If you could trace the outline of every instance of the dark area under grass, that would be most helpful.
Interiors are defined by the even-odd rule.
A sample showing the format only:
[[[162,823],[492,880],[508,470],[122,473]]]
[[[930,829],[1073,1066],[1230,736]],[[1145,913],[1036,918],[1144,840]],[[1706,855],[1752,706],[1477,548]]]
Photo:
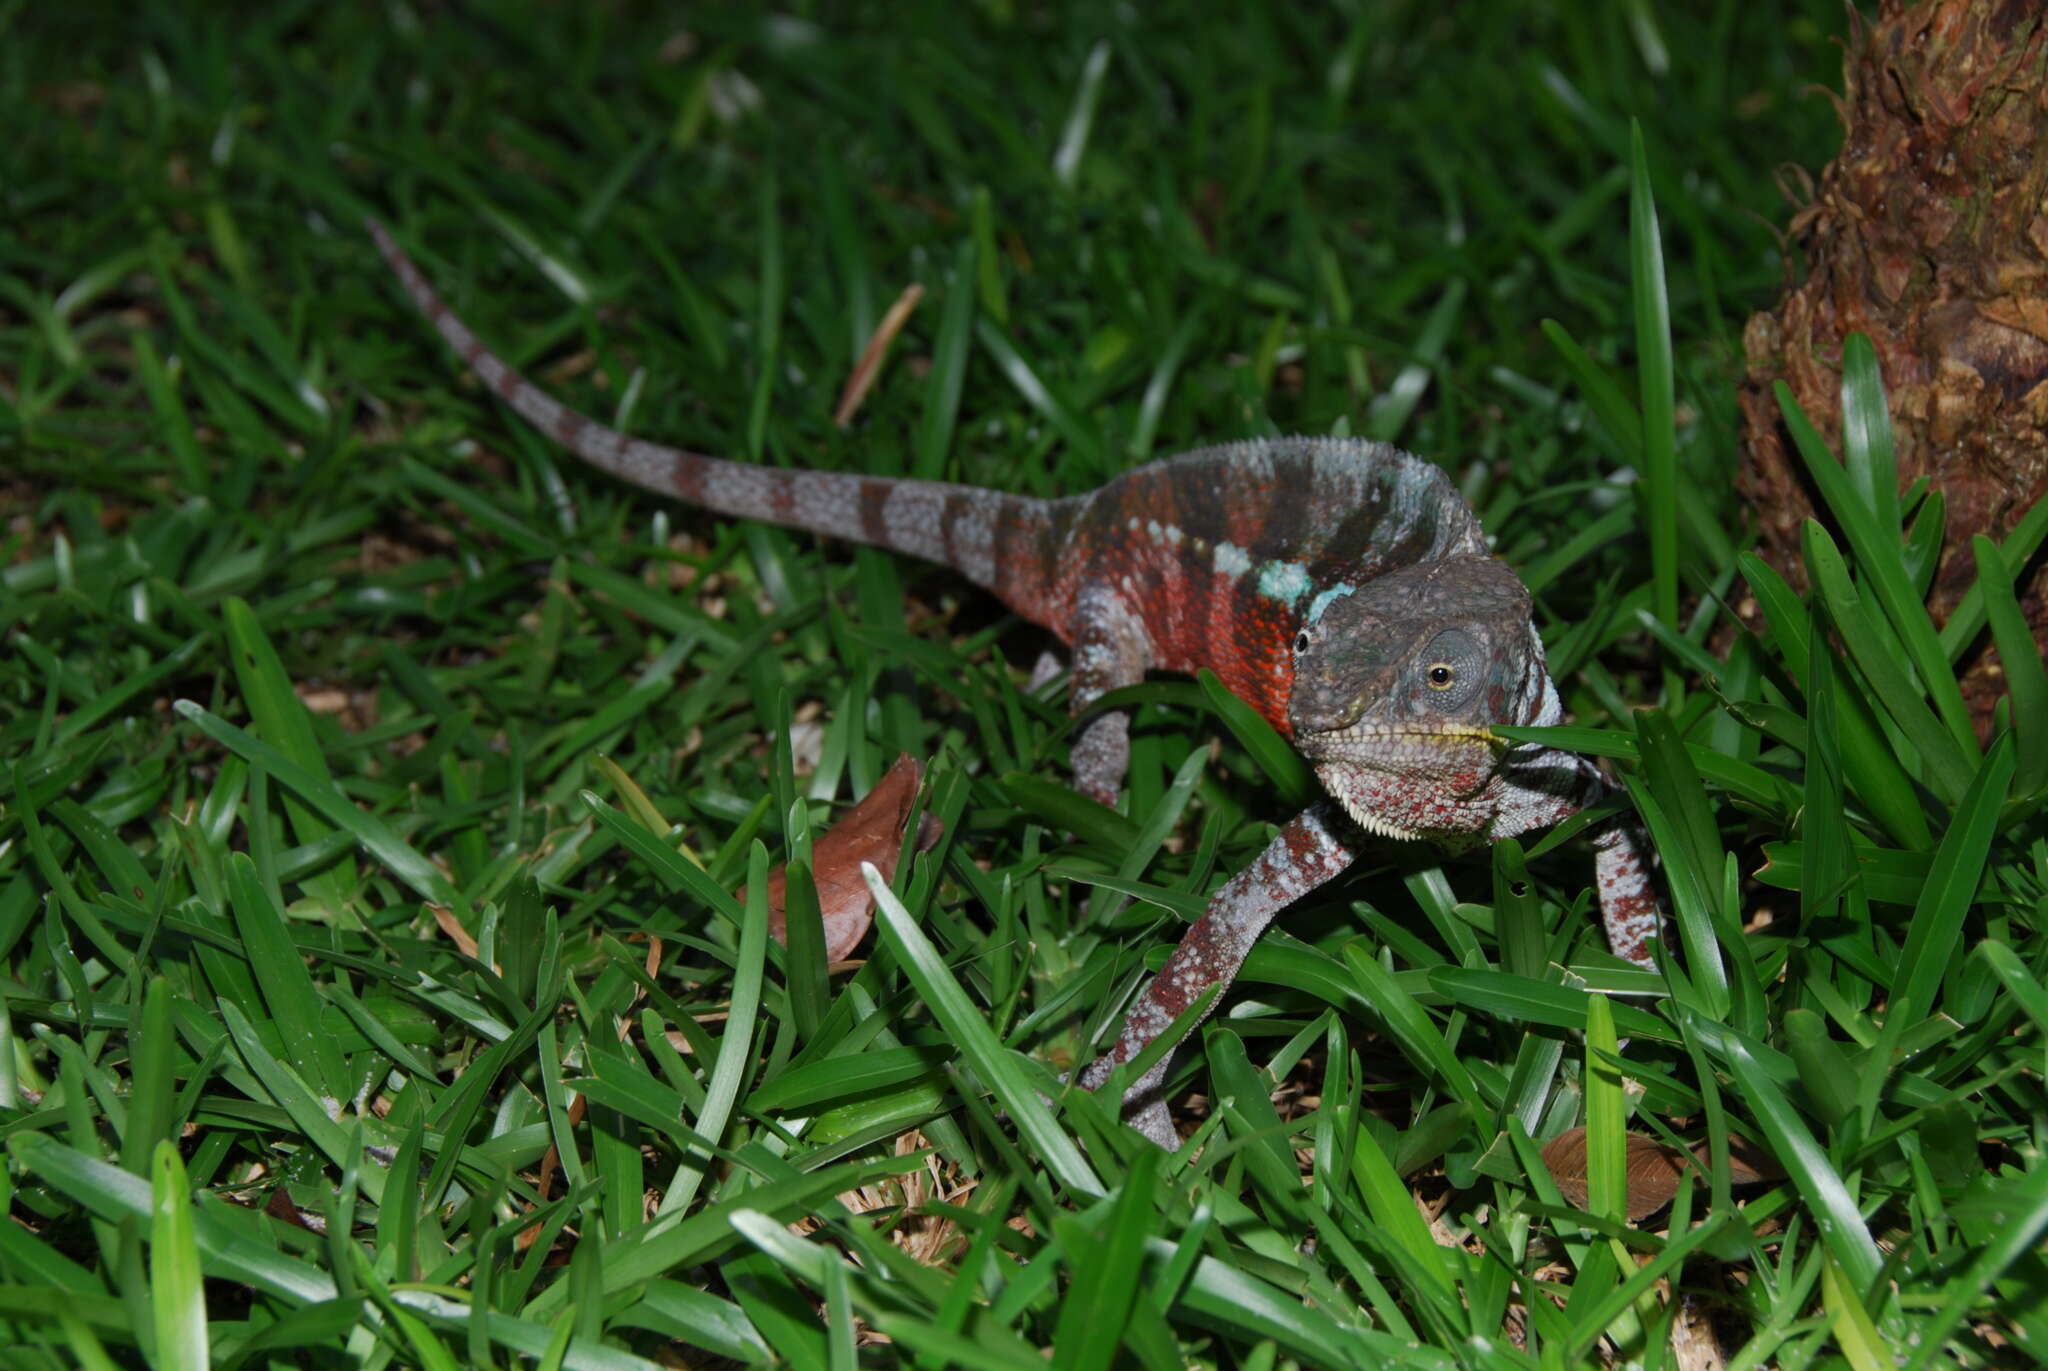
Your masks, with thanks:
[[[1733,492],[1742,323],[1787,280],[1780,167],[1826,161],[1845,14],[1838,1],[1049,8],[989,3],[849,6],[0,6],[0,1172],[0,1368],[216,1366],[1373,1367],[1753,1366],[2032,1365],[2048,1361],[2043,1031],[2048,1031],[2048,730],[2024,717],[1987,747],[1936,720],[1926,655],[2013,630],[2009,576],[1939,639],[1921,611],[1926,551],[1845,495],[1808,601],[1749,558]],[[1066,493],[1191,446],[1282,432],[1379,437],[1442,463],[1528,584],[1579,747],[1614,758],[1659,845],[1673,902],[1671,974],[1632,972],[1599,944],[1587,847],[1568,832],[1457,859],[1393,847],[1284,916],[1176,1070],[1178,1112],[1203,1145],[1169,1160],[1055,1077],[1113,1038],[1130,990],[1290,810],[1285,785],[1188,680],[1134,689],[1133,763],[1119,815],[1075,808],[1064,687],[1026,688],[1047,638],[949,571],[696,512],[588,473],[490,400],[396,291],[359,224],[386,222],[482,337],[567,402],[635,435],[747,460]],[[799,853],[903,751],[926,761],[940,844],[907,866],[856,970],[791,960],[733,891]],[[1617,1165],[1627,1130],[1699,1150],[1702,1164],[1664,1215],[1626,1225]],[[886,310],[914,282],[925,293],[850,426],[832,421],[843,383]],[[1536,1149],[1581,1122],[1591,1137],[1586,1201],[1567,1205]],[[1736,1189],[1731,1138],[1782,1172]]]

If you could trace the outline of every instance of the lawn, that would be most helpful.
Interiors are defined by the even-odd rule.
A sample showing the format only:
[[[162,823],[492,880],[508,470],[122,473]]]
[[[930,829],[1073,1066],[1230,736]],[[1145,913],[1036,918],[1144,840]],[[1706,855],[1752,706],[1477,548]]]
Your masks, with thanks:
[[[2048,515],[1979,554],[1980,591],[1939,631],[1920,607],[1933,566],[1920,491],[1898,506],[1875,366],[1849,351],[1853,444],[1802,443],[1829,518],[1809,530],[1805,597],[1749,553],[1734,490],[1742,323],[1787,281],[1779,168],[1833,154],[1840,3],[1374,3],[1240,11],[906,2],[783,9],[581,6],[0,7],[0,965],[0,1367],[1120,1367],[2019,1366],[2048,1364],[2048,689],[2010,590]],[[1200,682],[1162,676],[1132,689],[1133,764],[1118,813],[1068,791],[1066,682],[1030,683],[1047,637],[947,570],[694,511],[586,471],[490,399],[397,291],[360,224],[385,221],[482,337],[568,402],[632,434],[746,460],[1067,494],[1185,448],[1285,432],[1385,438],[1442,464],[1531,589],[1576,748],[1611,759],[1661,854],[1673,949],[1653,976],[1605,953],[1579,824],[1454,859],[1392,844],[1283,916],[1174,1071],[1186,1148],[1168,1157],[1059,1078],[1112,1041],[1129,997],[1207,898],[1291,814],[1298,776]],[[795,954],[768,937],[767,872],[810,846],[904,752],[922,761],[937,844],[904,864],[853,964],[827,968],[800,893]],[[1988,740],[1959,725],[1951,666],[1986,633],[2002,643],[2012,697]],[[851,420],[833,413],[876,327],[911,284],[924,292]],[[1696,1151],[1668,1207],[1634,1223],[1624,1159]]]

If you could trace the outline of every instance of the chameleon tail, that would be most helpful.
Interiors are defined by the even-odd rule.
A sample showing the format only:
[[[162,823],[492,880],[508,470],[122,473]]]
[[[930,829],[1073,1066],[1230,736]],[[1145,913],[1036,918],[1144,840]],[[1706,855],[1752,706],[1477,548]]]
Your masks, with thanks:
[[[880,547],[948,566],[995,593],[1025,618],[1062,628],[1052,574],[1066,520],[1064,504],[955,484],[817,471],[789,471],[721,459],[630,437],[562,405],[488,349],[440,297],[379,221],[365,219],[367,230],[408,296],[483,383],[536,428],[591,465],[623,480],[729,517],[751,519]]]

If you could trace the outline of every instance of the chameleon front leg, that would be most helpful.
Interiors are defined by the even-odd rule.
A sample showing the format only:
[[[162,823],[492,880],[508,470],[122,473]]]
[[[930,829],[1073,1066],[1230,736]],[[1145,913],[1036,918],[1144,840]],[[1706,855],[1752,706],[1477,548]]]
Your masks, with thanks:
[[[1098,583],[1084,587],[1076,597],[1068,634],[1072,647],[1073,674],[1070,693],[1072,711],[1078,715],[1109,690],[1140,682],[1155,659],[1154,645],[1141,617],[1114,588]],[[1114,807],[1129,765],[1128,715],[1120,710],[1103,713],[1085,726],[1070,750],[1076,789],[1104,806]]]
[[[1615,956],[1654,970],[1662,909],[1650,875],[1652,865],[1647,838],[1631,813],[1616,814],[1590,834],[1596,853],[1596,887],[1608,945]],[[1534,828],[1550,826],[1608,797],[1613,789],[1592,760],[1553,748],[1517,749],[1502,766],[1500,805],[1488,836],[1494,838],[1511,837]]]
[[[1277,912],[1349,867],[1356,856],[1347,839],[1348,828],[1335,805],[1323,800],[1309,807],[1283,827],[1259,857],[1216,892],[1201,918],[1191,925],[1163,967],[1135,1000],[1115,1045],[1083,1073],[1082,1085],[1097,1089],[1115,1066],[1135,1057],[1211,986],[1232,982],[1250,950]],[[1135,1127],[1158,1145],[1172,1150],[1179,1142],[1162,1094],[1171,1053],[1129,1086],[1122,1104]]]
[[[1596,853],[1596,888],[1610,950],[1617,956],[1653,971],[1656,966],[1655,946],[1661,927],[1661,905],[1649,875],[1651,860],[1647,835],[1629,814],[1618,814],[1598,830],[1592,840]]]

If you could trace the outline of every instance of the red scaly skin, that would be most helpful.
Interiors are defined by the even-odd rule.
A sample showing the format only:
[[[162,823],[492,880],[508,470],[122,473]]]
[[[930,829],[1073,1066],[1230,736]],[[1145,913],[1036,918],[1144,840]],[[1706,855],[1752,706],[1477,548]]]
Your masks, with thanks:
[[[1203,449],[1132,470],[1092,493],[1047,501],[954,484],[755,467],[634,439],[567,409],[502,362],[448,308],[379,223],[367,227],[406,292],[454,350],[507,405],[586,462],[624,480],[714,511],[878,546],[951,567],[1072,648],[1074,711],[1151,670],[1211,671],[1308,756],[1331,796],[1288,823],[1254,864],[1225,884],[1132,1009],[1117,1043],[1083,1077],[1091,1088],[1139,1052],[1210,986],[1230,982],[1259,933],[1279,910],[1348,867],[1364,833],[1464,848],[1557,821],[1603,798],[1607,786],[1588,761],[1553,749],[1493,742],[1489,724],[1553,724],[1563,719],[1519,579],[1489,554],[1480,524],[1437,467],[1382,444],[1348,439],[1280,438]],[[1615,955],[1652,967],[1659,912],[1640,835],[1618,818],[1594,832],[1603,920]],[[1112,711],[1089,721],[1072,748],[1077,787],[1114,805],[1128,763],[1127,717]],[[1177,1141],[1160,1092],[1168,1064],[1162,1062],[1126,1094],[1135,1125],[1165,1147]]]
[[[1284,734],[1292,735],[1293,638],[1329,602],[1318,598],[1335,587],[1361,585],[1395,566],[1485,550],[1483,532],[1438,468],[1380,444],[1346,440],[1287,438],[1204,449],[1130,471],[1083,500],[1055,574],[1061,599],[1072,603],[1087,586],[1108,587],[1146,625],[1149,667],[1188,672],[1207,667]]]

